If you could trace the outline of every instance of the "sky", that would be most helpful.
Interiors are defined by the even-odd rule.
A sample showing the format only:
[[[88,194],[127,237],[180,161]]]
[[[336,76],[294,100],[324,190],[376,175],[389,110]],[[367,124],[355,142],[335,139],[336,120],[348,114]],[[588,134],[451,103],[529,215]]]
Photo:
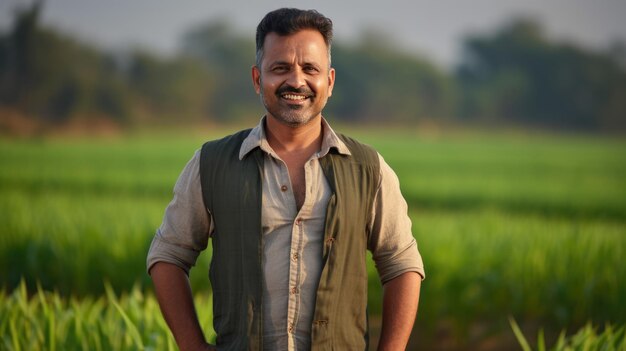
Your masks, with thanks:
[[[489,33],[514,17],[530,16],[540,21],[551,38],[572,41],[593,49],[604,49],[617,40],[626,41],[626,0],[525,0],[441,0],[435,1],[413,0],[390,0],[386,1],[348,0],[290,1],[283,0],[261,1],[229,0],[225,1],[211,0],[49,0],[44,3],[43,22],[103,49],[124,49],[135,46],[165,54],[174,53],[182,34],[193,26],[214,19],[228,19],[239,33],[253,37],[256,25],[267,12],[280,7],[314,8],[333,20],[336,39],[344,41],[355,39],[364,28],[383,30],[385,35],[404,50],[420,54],[443,66],[450,66],[458,60],[463,37],[477,33]],[[0,0],[0,30],[10,27],[15,7],[31,4],[33,0]]]

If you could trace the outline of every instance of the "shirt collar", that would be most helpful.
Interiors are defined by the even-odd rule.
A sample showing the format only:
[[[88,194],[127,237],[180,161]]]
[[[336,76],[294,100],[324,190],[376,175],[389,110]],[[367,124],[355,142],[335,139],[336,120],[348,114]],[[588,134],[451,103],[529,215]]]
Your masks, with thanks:
[[[275,155],[275,153],[267,141],[265,130],[265,121],[266,117],[263,117],[257,126],[255,126],[244,140],[240,148],[239,157],[240,160],[250,152],[257,147],[261,148],[266,153]],[[352,155],[347,147],[339,138],[324,118],[322,118],[322,145],[320,150],[318,153],[318,157],[324,157],[333,147],[339,154],[348,155]]]

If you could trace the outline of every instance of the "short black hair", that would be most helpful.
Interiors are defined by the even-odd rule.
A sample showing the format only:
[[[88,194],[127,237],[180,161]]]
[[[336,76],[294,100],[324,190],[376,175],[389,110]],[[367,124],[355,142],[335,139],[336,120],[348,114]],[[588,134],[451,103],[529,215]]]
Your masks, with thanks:
[[[263,55],[264,42],[267,34],[274,32],[282,36],[290,35],[305,29],[313,29],[318,31],[323,37],[328,50],[330,64],[330,55],[333,33],[333,25],[331,20],[315,10],[304,10],[293,8],[281,8],[267,13],[257,27],[256,34],[256,65],[260,68]]]

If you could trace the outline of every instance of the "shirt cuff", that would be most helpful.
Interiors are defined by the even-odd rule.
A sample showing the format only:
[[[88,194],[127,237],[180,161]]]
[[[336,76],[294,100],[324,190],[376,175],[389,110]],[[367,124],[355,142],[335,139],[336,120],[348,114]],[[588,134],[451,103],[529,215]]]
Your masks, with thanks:
[[[165,241],[158,233],[153,238],[147,257],[147,273],[150,274],[150,270],[155,263],[160,262],[165,262],[173,264],[179,267],[185,271],[188,276],[189,274],[189,270],[194,266],[198,256],[199,256],[200,252]]]
[[[417,243],[413,240],[410,245],[400,252],[395,255],[384,260],[375,262],[382,284],[384,284],[406,272],[415,272],[419,274],[423,280],[425,277],[425,273],[422,259],[417,248]]]

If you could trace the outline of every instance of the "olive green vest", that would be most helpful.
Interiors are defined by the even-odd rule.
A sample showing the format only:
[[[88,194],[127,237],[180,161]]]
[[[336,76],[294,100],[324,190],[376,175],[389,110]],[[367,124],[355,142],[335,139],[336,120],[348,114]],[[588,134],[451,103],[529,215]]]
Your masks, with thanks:
[[[213,253],[209,275],[213,291],[213,320],[219,350],[261,350],[263,346],[262,306],[263,292],[263,240],[261,219],[263,170],[263,152],[258,147],[239,160],[240,146],[251,130],[245,130],[230,136],[204,144],[201,151],[200,173],[204,204],[212,214],[215,230],[212,237]],[[313,324],[311,330],[311,350],[366,350],[368,345],[366,252],[369,235],[367,227],[372,211],[373,201],[380,177],[378,155],[373,149],[343,135],[339,135],[352,154],[343,156],[333,149],[319,161],[332,191],[327,209],[322,259],[323,267],[317,292]]]

